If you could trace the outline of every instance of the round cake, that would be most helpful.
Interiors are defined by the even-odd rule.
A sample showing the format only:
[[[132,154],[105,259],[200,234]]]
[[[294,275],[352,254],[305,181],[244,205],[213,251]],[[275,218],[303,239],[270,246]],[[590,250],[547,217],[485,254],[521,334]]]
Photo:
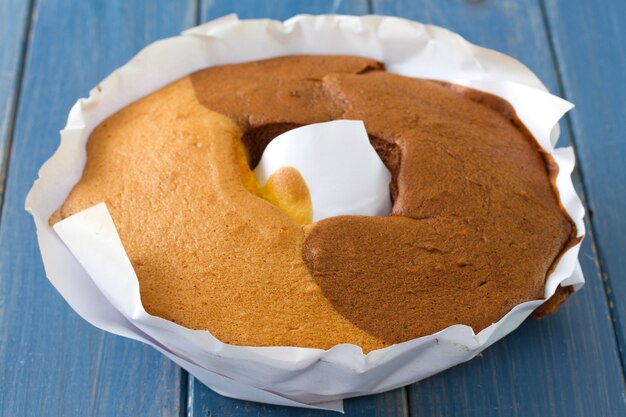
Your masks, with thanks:
[[[456,85],[387,73],[380,62],[355,56],[294,56],[208,68],[183,78],[127,106],[101,123],[89,137],[84,174],[51,220],[51,224],[101,202],[105,202],[139,280],[142,303],[148,312],[193,329],[206,329],[225,343],[258,346],[292,346],[326,348],[350,342],[368,351],[433,333],[455,324],[467,324],[477,332],[502,318],[514,305],[543,297],[546,278],[561,254],[575,239],[575,227],[560,203],[554,182],[556,165],[517,118],[511,105],[498,97]],[[310,224],[310,215],[298,205],[307,200],[306,184],[290,169],[268,189],[260,186],[252,172],[270,140],[295,127],[339,119],[363,120],[373,147],[392,174],[390,189],[393,206],[390,216],[336,216]],[[562,288],[535,313],[540,316],[552,312],[570,293]]]

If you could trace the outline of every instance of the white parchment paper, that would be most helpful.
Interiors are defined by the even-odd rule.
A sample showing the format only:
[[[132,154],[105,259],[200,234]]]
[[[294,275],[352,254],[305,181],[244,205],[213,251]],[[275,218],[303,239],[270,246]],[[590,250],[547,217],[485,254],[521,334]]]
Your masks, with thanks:
[[[289,347],[242,347],[223,344],[207,331],[191,330],[146,313],[141,303],[137,278],[120,241],[105,205],[99,204],[58,223],[53,230],[48,224],[47,219],[62,203],[73,186],[81,177],[86,157],[85,145],[91,131],[105,118],[131,102],[189,73],[208,66],[249,61],[291,54],[352,54],[370,57],[384,62],[388,71],[408,76],[437,79],[469,86],[501,96],[513,104],[519,116],[546,151],[551,152],[559,165],[557,184],[563,205],[575,223],[580,237],[584,234],[584,210],[570,180],[575,158],[571,149],[553,149],[559,134],[557,122],[573,105],[550,94],[534,74],[517,61],[500,53],[475,46],[448,30],[398,18],[377,16],[297,16],[283,23],[269,20],[241,20],[231,15],[184,32],[182,36],[166,39],[150,45],[93,89],[88,99],[81,99],[72,107],[58,150],[44,165],[26,200],[26,208],[34,217],[41,251],[48,278],[76,312],[92,324],[107,331],[150,344],[218,392],[230,397],[284,405],[341,410],[343,398],[385,391],[417,381],[469,359],[516,328],[543,300],[528,301],[517,306],[498,322],[476,334],[466,325],[454,325],[435,334],[364,354],[358,346],[343,344],[327,350]],[[585,282],[577,262],[579,244],[565,252],[546,282],[544,298],[550,297],[559,285],[579,288]]]
[[[273,173],[285,166],[294,168],[300,173],[307,185],[311,199],[314,222],[330,217],[345,215],[385,216],[390,214],[392,206],[389,188],[392,176],[371,144],[363,120],[336,120],[303,126],[286,132],[273,139],[266,148],[254,172],[259,182],[264,185]]]

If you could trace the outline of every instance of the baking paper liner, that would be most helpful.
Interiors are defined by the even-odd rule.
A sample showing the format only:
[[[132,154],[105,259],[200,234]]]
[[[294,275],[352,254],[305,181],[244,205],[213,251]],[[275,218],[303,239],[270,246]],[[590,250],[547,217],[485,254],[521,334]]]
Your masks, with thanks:
[[[273,139],[266,148],[254,172],[261,185],[265,185],[272,174],[282,167],[292,167],[298,171],[307,185],[311,199],[314,222],[333,216],[349,215],[385,216],[390,214],[392,207],[389,186],[392,176],[371,144],[363,121],[351,120],[336,120],[327,122],[311,124],[287,131]]]
[[[499,321],[476,334],[466,325],[453,325],[434,334],[363,354],[360,347],[346,343],[327,350],[290,347],[245,347],[223,344],[207,331],[191,330],[147,313],[141,304],[138,281],[105,205],[99,204],[49,227],[48,218],[62,203],[75,183],[80,179],[86,158],[86,142],[92,130],[104,119],[126,105],[185,75],[205,67],[296,54],[350,54],[370,57],[385,63],[388,72],[447,81],[468,86],[495,94],[509,101],[543,148],[552,154],[559,165],[557,184],[562,203],[576,225],[579,237],[584,234],[583,207],[569,178],[575,162],[571,148],[553,149],[558,133],[558,121],[573,105],[551,94],[529,69],[508,56],[470,44],[458,35],[441,28],[392,17],[372,16],[297,16],[284,22],[268,20],[240,20],[233,14],[186,31],[183,35],[153,43],[91,91],[89,99],[80,99],[72,108],[58,150],[44,165],[26,200],[26,208],[34,217],[43,260],[48,278],[75,311],[90,323],[104,330],[150,344],[216,391],[230,397],[283,405],[342,410],[342,398],[382,392],[415,382],[469,359],[516,328],[543,300],[530,301],[518,305]],[[585,283],[576,259],[580,244],[565,252],[547,280],[544,297],[549,298],[559,285],[578,288]]]

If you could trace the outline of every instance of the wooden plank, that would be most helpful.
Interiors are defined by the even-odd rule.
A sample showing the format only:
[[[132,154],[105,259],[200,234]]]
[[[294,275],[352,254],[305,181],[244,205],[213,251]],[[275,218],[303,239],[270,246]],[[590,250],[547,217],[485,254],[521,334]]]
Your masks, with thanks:
[[[0,202],[2,195],[6,172],[6,163],[13,123],[16,104],[22,72],[23,59],[26,43],[26,37],[30,21],[31,3],[27,1],[15,0],[8,0],[0,3]]]
[[[409,388],[410,411],[412,415],[428,416],[434,415],[497,416],[521,415],[584,416],[626,415],[624,386],[603,286],[592,244],[593,234],[588,223],[589,234],[583,246],[581,260],[588,285],[576,295],[554,316],[539,322],[530,319],[517,331],[485,352],[484,356],[415,385]],[[517,2],[419,1],[373,0],[374,13],[396,15],[446,27],[463,35],[469,40],[514,56],[534,70],[553,92],[560,93],[541,8],[538,1],[526,0]],[[572,22],[563,33],[578,32],[579,37],[589,33],[601,23],[596,20],[596,26],[578,26]],[[566,125],[559,146],[565,146],[570,140],[570,135]],[[579,56],[580,70],[584,71],[583,62],[590,62],[590,55],[585,58]],[[594,7],[579,16],[592,16]],[[616,52],[621,37],[614,36]],[[600,85],[587,82],[589,95],[593,85]],[[577,42],[572,42],[572,55],[577,47]],[[580,100],[567,96],[578,104]],[[581,189],[578,176],[575,181]],[[618,209],[615,199],[612,207]]]
[[[160,0],[144,4],[120,0],[101,2],[69,2],[61,0],[39,0],[35,11],[16,122],[0,230],[0,407],[2,416],[62,416],[177,415],[185,408],[187,379],[179,368],[152,349],[138,343],[105,333],[89,325],[72,312],[46,279],[40,259],[32,219],[24,210],[24,199],[42,164],[54,151],[59,141],[58,131],[64,126],[67,113],[75,100],[88,94],[90,88],[110,72],[125,62],[150,41],[174,34],[196,22],[196,2]]]
[[[322,14],[326,13],[349,14],[360,15],[369,13],[369,5],[367,0],[318,0],[314,1],[298,0],[263,0],[259,1],[251,0],[201,0],[201,17],[202,21],[206,21],[217,18],[230,13],[235,13],[241,18],[268,18],[284,20],[297,14]]]
[[[232,1],[223,0],[213,1],[206,0],[202,4],[202,20],[206,21],[230,13],[236,13],[242,18],[257,18],[264,17],[278,19],[284,19],[299,13],[331,13],[364,14],[369,12],[367,1],[332,1],[328,0],[312,2],[293,2],[285,0],[277,1],[268,0],[264,1],[246,1],[242,0]],[[189,417],[234,415],[241,416],[336,416],[336,413],[275,406],[239,401],[223,397],[215,393],[199,382],[190,377],[190,386]],[[407,416],[405,389],[399,389],[384,394],[347,400],[345,406],[347,416]]]
[[[626,33],[624,22],[626,15],[626,2],[617,0],[603,2],[601,8],[593,1],[578,2],[574,8],[570,2],[550,0],[544,3],[556,55],[558,59],[565,96],[576,104],[577,108],[570,115],[573,138],[583,176],[601,267],[608,291],[621,352],[622,365],[626,368],[626,272],[626,258],[624,254],[626,243],[626,144],[624,109],[626,105],[626,87],[623,80],[626,69],[626,56],[624,44]]]
[[[223,416],[264,416],[287,417],[335,417],[340,415],[336,412],[287,407],[235,400],[218,395],[190,376],[188,417]],[[345,415],[352,417],[368,417],[379,416],[383,417],[402,416],[408,416],[408,411],[406,399],[406,392],[403,388],[388,393],[351,399],[344,401]]]

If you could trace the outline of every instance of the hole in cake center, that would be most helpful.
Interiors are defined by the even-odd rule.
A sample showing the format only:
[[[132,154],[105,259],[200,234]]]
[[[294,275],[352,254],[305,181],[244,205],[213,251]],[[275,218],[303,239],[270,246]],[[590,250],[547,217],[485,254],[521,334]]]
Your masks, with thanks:
[[[305,207],[297,204],[311,204],[312,221],[343,215],[385,216],[390,214],[392,205],[391,189],[392,175],[386,165],[398,155],[393,146],[368,136],[362,120],[337,120],[302,126],[288,123],[268,125],[247,131],[242,140],[250,168],[254,167],[254,173],[259,185],[261,196],[294,218],[294,212],[298,213],[300,224]]]
[[[253,194],[264,199],[288,215],[291,219],[300,224],[308,224],[312,222],[312,206],[309,191],[305,181],[297,170],[292,167],[284,167],[273,173],[264,185],[260,184],[253,172],[261,159],[264,151],[273,139],[288,131],[303,125],[294,123],[277,123],[269,124],[249,129],[242,136],[243,153],[240,157],[240,163],[247,165],[240,168],[245,187]]]
[[[288,131],[302,126],[302,124],[292,123],[276,123],[274,124],[269,124],[249,129],[244,133],[241,139],[246,151],[248,163],[251,170],[254,170],[260,161],[264,151],[271,141],[275,138]]]

